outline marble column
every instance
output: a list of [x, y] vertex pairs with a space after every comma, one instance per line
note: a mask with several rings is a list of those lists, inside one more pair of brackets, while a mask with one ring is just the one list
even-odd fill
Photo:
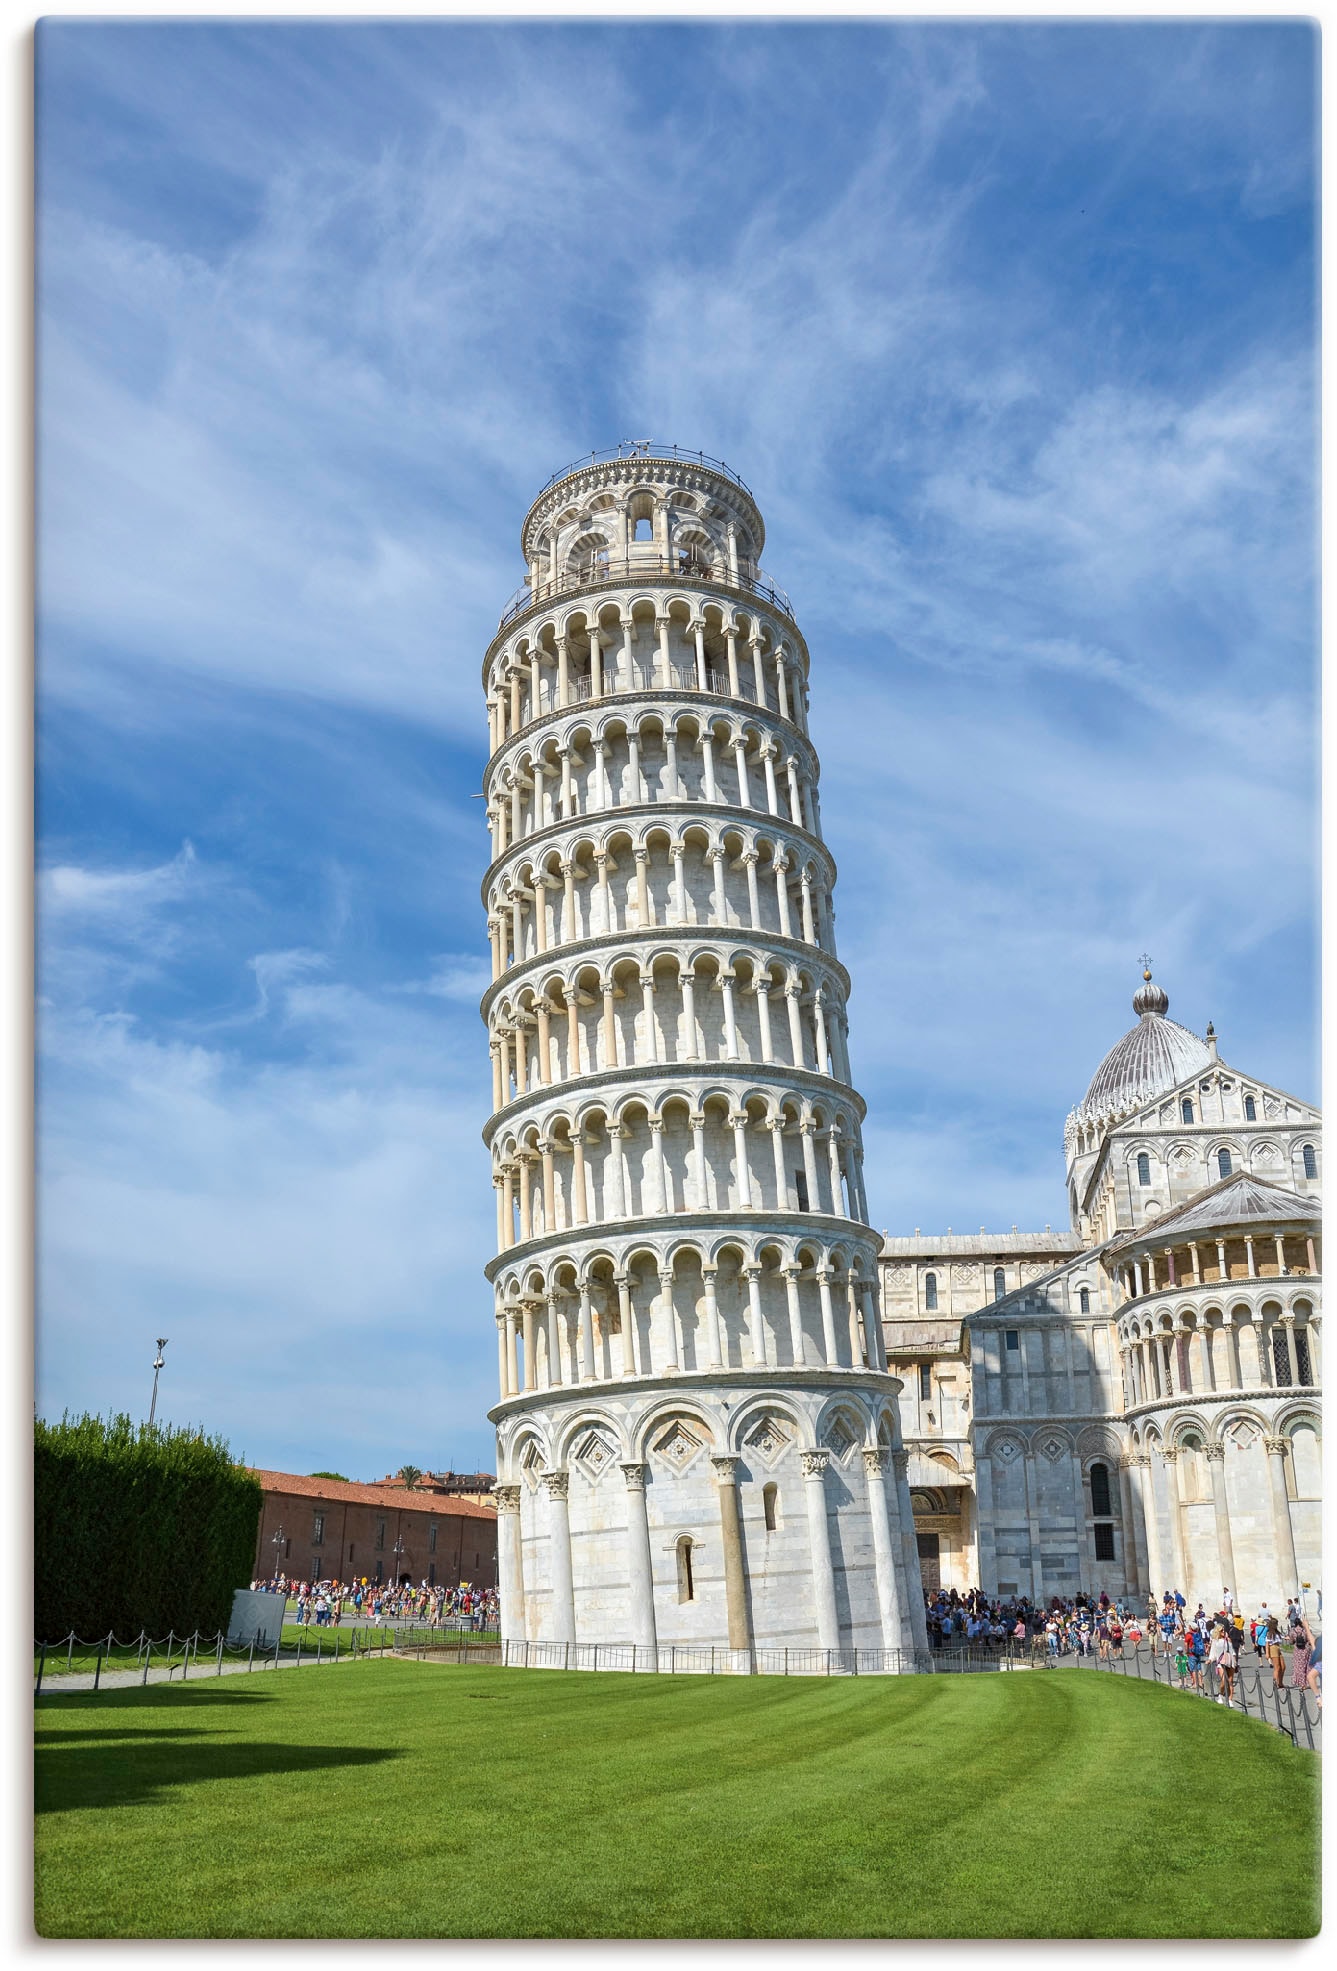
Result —
[[1297, 1594], [1299, 1586], [1298, 1568], [1285, 1474], [1285, 1458], [1289, 1447], [1285, 1437], [1269, 1436], [1264, 1440], [1268, 1466], [1273, 1522], [1273, 1540], [1279, 1577], [1276, 1596]]
[[520, 1506], [522, 1488], [517, 1484], [497, 1484], [493, 1491], [497, 1512], [501, 1634], [504, 1641], [524, 1641], [526, 1634]]
[[819, 1648], [838, 1649], [840, 1644], [826, 1502], [825, 1477], [830, 1455], [824, 1448], [800, 1451], [809, 1527], [813, 1589]]
[[576, 1641], [572, 1557], [568, 1504], [569, 1474], [564, 1468], [543, 1472], [542, 1481], [549, 1496], [549, 1550], [551, 1579], [553, 1640], [571, 1644]]
[[1136, 1455], [1121, 1458], [1119, 1466], [1121, 1492], [1125, 1509], [1125, 1567], [1130, 1591], [1146, 1593], [1150, 1588], [1145, 1531], [1141, 1502], [1141, 1487], [1138, 1481]]
[[889, 1453], [880, 1447], [867, 1447], [862, 1454], [866, 1476], [874, 1554], [874, 1565], [884, 1648], [900, 1650], [914, 1645], [905, 1633], [902, 1607], [891, 1539], [889, 1508], [885, 1479]]
[[998, 1591], [998, 1573], [994, 1532], [992, 1465], [987, 1453], [977, 1453], [975, 1467], [977, 1565], [976, 1579], [987, 1596], [994, 1597]]
[[1225, 1447], [1222, 1443], [1210, 1443], [1205, 1446], [1205, 1454], [1211, 1479], [1215, 1527], [1221, 1588], [1229, 1587], [1239, 1600], [1237, 1588], [1224, 1465]]
[[1139, 1482], [1142, 1495], [1142, 1513], [1145, 1530], [1148, 1576], [1148, 1592], [1154, 1594], [1158, 1601], [1166, 1586], [1171, 1585], [1166, 1579], [1166, 1564], [1162, 1553], [1154, 1476], [1153, 1460], [1149, 1454], [1143, 1453], [1137, 1459]]
[[649, 1668], [657, 1668], [657, 1630], [654, 1603], [652, 1561], [646, 1499], [647, 1464], [641, 1462], [623, 1462], [621, 1466], [627, 1489], [627, 1553], [632, 1643], [649, 1651]]
[[1188, 1596], [1187, 1564], [1184, 1537], [1179, 1474], [1179, 1451], [1171, 1445], [1162, 1452], [1165, 1473], [1170, 1537], [1170, 1564], [1172, 1579], [1165, 1584]]
[[731, 1649], [748, 1649], [751, 1640], [748, 1614], [737, 1478], [739, 1459], [731, 1456], [712, 1456], [711, 1462], [716, 1478], [719, 1504], [725, 1577], [728, 1642]]
[[895, 1476], [895, 1489], [905, 1561], [906, 1601], [909, 1625], [916, 1649], [927, 1653], [929, 1645], [916, 1534], [914, 1529], [913, 1510], [908, 1481], [908, 1453], [901, 1449], [892, 1452], [892, 1465]]

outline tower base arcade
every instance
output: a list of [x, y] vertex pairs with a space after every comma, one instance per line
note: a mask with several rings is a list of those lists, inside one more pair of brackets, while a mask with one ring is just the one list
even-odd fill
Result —
[[831, 1372], [772, 1369], [763, 1376], [706, 1374], [525, 1394], [489, 1412], [498, 1429], [499, 1562], [503, 1633], [511, 1641], [745, 1648], [921, 1650], [927, 1646], [912, 1514], [892, 1376], [846, 1369]]

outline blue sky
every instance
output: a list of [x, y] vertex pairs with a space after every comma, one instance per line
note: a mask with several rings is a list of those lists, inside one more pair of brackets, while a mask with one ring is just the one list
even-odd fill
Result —
[[648, 435], [723, 456], [748, 479], [767, 518], [767, 569], [792, 595], [812, 653], [812, 715], [831, 841], [874, 1221], [896, 1231], [1063, 1223], [1062, 1119], [1123, 1030], [1144, 947], [1186, 1025], [1217, 1024], [1225, 1059], [1316, 1098], [1315, 35], [1301, 23], [44, 23], [38, 29], [40, 1022], [39, 1395], [42, 1408], [146, 1409], [154, 1335], [169, 1335], [162, 1406], [265, 1465], [374, 1477], [403, 1463], [491, 1465], [493, 1196], [479, 1139], [491, 1085], [476, 998], [484, 980], [481, 654], [517, 581], [522, 514], [549, 474], [592, 446]]

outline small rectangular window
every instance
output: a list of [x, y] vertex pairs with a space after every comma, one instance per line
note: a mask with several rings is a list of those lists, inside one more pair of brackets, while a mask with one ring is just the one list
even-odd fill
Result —
[[350, 1543], [348, 1551], [348, 1559], [350, 1563], [354, 1560], [355, 1553], [354, 1544]]
[[376, 1525], [377, 1529], [376, 1534], [375, 1546], [377, 1550], [383, 1549], [385, 1544], [386, 1522], [383, 1518], [377, 1520]]
[[926, 1363], [919, 1366], [919, 1392], [921, 1400], [930, 1400], [932, 1395], [931, 1378], [931, 1366]]
[[800, 1212], [809, 1212], [809, 1195], [806, 1174], [802, 1169], [794, 1171], [797, 1202], [797, 1207]]
[[435, 1553], [437, 1544], [437, 1537], [438, 1529], [437, 1524], [434, 1522], [429, 1525], [428, 1534], [428, 1549], [429, 1553]]
[[317, 1547], [323, 1545], [325, 1518], [323, 1514], [318, 1513], [314, 1515], [313, 1544]]
[[1019, 1351], [1019, 1330], [1005, 1330], [1005, 1346], [1008, 1351]]
[[1113, 1561], [1115, 1557], [1114, 1530], [1111, 1523], [1097, 1523], [1094, 1527], [1094, 1546], [1095, 1558], [1099, 1561]]

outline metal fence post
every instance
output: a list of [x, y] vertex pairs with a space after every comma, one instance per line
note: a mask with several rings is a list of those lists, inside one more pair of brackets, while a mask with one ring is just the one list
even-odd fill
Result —
[[102, 1646], [99, 1645], [94, 1679], [93, 1690], [97, 1691], [100, 1685], [100, 1674], [101, 1670], [103, 1653]]
[[40, 1694], [43, 1678], [46, 1654], [46, 1645], [42, 1643], [40, 1651], [35, 1694]]
[[151, 1642], [146, 1642], [144, 1653], [144, 1660], [141, 1681], [141, 1687], [146, 1686], [152, 1647]]
[[274, 1668], [278, 1667], [281, 1642], [281, 1623], [280, 1627], [276, 1634], [275, 1648], [274, 1653]]
[[73, 1630], [68, 1638], [67, 1657], [67, 1673], [72, 1669], [72, 1657], [73, 1643], [75, 1639]]
[[218, 1674], [221, 1678], [223, 1661], [224, 1641], [223, 1633], [220, 1629], [218, 1643]]
[[253, 1636], [251, 1640], [248, 1659], [248, 1674], [253, 1667], [256, 1638]]

